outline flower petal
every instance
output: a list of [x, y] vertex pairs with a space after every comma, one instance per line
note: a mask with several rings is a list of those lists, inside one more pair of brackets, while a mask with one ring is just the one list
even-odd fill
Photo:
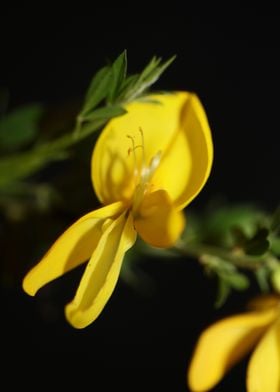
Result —
[[127, 250], [132, 247], [136, 239], [136, 233], [133, 227], [131, 214], [127, 219], [125, 213], [114, 221], [108, 220], [105, 224], [105, 230], [87, 266], [74, 299], [71, 303], [67, 305], [65, 310], [68, 321], [76, 328], [84, 328], [95, 320], [101, 312], [111, 295], [114, 289], [118, 279], [124, 255]]
[[194, 392], [201, 392], [206, 391], [214, 387], [222, 378], [228, 369], [231, 367], [249, 352], [260, 338], [269, 324], [274, 321], [278, 314], [278, 310], [274, 308], [266, 311], [245, 313], [246, 314], [233, 316], [220, 321], [214, 324], [205, 330], [200, 337], [196, 346], [188, 372], [188, 382], [190, 389]]
[[210, 173], [213, 159], [213, 149], [211, 133], [206, 115], [202, 106], [197, 96], [193, 94], [185, 94], [185, 100], [180, 115], [180, 125], [174, 135], [172, 140], [163, 155], [158, 169], [155, 173], [153, 180], [155, 188], [159, 188], [166, 189], [174, 204], [180, 209], [184, 208], [200, 191], [204, 185]]
[[[151, 160], [159, 151], [163, 154], [173, 140], [176, 134], [181, 127], [182, 117], [184, 124], [187, 122], [188, 127], [195, 127], [194, 131], [189, 130], [193, 139], [195, 139], [193, 143], [198, 143], [197, 149], [201, 148], [199, 157], [203, 162], [200, 166], [205, 166], [204, 162], [205, 158], [200, 156], [205, 153], [205, 141], [201, 142], [202, 136], [194, 137], [193, 133], [198, 132], [202, 133], [200, 129], [202, 126], [199, 121], [205, 126], [205, 114], [202, 120], [193, 120], [194, 115], [192, 110], [190, 110], [190, 120], [185, 120], [185, 110], [182, 112], [186, 105], [192, 95], [187, 92], [162, 95], [154, 95], [147, 98], [158, 102], [140, 101], [131, 103], [126, 106], [127, 114], [116, 118], [110, 121], [102, 132], [96, 144], [92, 159], [92, 179], [96, 193], [101, 201], [106, 204], [118, 200], [130, 200], [135, 186], [135, 166], [140, 166], [145, 156], [145, 163], [147, 167]], [[132, 154], [128, 154], [128, 150], [132, 148], [132, 140], [126, 136], [134, 137], [135, 141], [135, 145], [144, 147], [134, 150], [136, 157]], [[177, 161], [176, 175], [177, 177], [177, 170], [181, 168], [181, 162]], [[143, 132], [144, 138], [144, 146], [140, 130], [140, 127]], [[198, 108], [199, 116], [202, 109]], [[174, 174], [172, 165], [172, 174]], [[185, 173], [182, 174], [184, 179]], [[180, 182], [182, 177], [180, 174]]]
[[270, 293], [271, 294], [262, 294], [257, 296], [251, 300], [249, 302], [247, 305], [247, 309], [250, 310], [258, 310], [258, 311], [267, 309], [273, 307], [278, 307], [280, 303], [280, 299], [279, 295]]
[[255, 350], [250, 360], [248, 369], [247, 380], [247, 386], [248, 392], [280, 392], [280, 323], [279, 322], [274, 323], [267, 333], [265, 334]]
[[38, 290], [44, 285], [62, 275], [90, 258], [102, 234], [102, 225], [105, 219], [119, 215], [123, 209], [122, 203], [115, 203], [91, 212], [87, 214], [77, 221], [64, 232], [57, 240], [37, 265], [27, 273], [23, 281], [23, 289], [30, 295], [35, 295]]
[[179, 237], [183, 230], [185, 223], [185, 221], [183, 213], [175, 209], [166, 191], [162, 190], [159, 190], [145, 195], [134, 219], [134, 225], [137, 231], [143, 240], [153, 246], [165, 248], [173, 245]]

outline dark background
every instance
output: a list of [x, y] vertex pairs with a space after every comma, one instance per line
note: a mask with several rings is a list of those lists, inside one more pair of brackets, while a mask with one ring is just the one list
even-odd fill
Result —
[[[79, 3], [61, 9], [39, 5], [34, 8], [11, 6], [2, 10], [0, 18], [1, 34], [1, 61], [0, 86], [10, 89], [12, 107], [30, 102], [42, 102], [59, 111], [81, 98], [94, 72], [125, 49], [128, 51], [128, 66], [131, 73], [139, 71], [154, 54], [166, 59], [177, 53], [177, 59], [155, 86], [167, 90], [191, 90], [198, 94], [206, 110], [212, 130], [215, 149], [214, 167], [206, 187], [190, 207], [199, 211], [213, 198], [222, 197], [232, 203], [252, 201], [270, 211], [278, 205], [279, 93], [279, 24], [277, 12], [269, 7], [229, 5], [207, 9], [199, 3], [196, 7], [187, 1], [152, 8], [142, 3], [98, 6]], [[64, 321], [63, 307], [72, 297], [81, 271], [76, 271], [54, 282], [40, 292], [36, 298], [29, 298], [21, 289], [21, 280], [28, 268], [36, 262], [38, 243], [44, 241], [44, 251], [65, 227], [90, 209], [90, 184], [87, 184], [85, 202], [67, 208], [67, 201], [49, 214], [21, 223], [1, 227], [3, 266], [12, 263], [10, 284], [2, 284], [1, 348], [9, 383], [13, 384], [21, 372], [20, 381], [32, 390], [40, 390], [49, 384], [53, 387], [85, 389], [107, 391], [112, 383], [114, 390], [175, 391], [187, 391], [185, 380], [186, 368], [196, 339], [201, 330], [213, 320], [241, 308], [246, 300], [246, 294], [234, 294], [224, 308], [216, 312], [213, 307], [216, 287], [215, 283], [206, 279], [195, 261], [178, 259], [170, 261], [142, 260], [142, 270], [153, 280], [154, 288], [152, 295], [143, 295], [120, 281], [113, 295], [102, 314], [94, 324], [84, 330], [74, 330]], [[244, 391], [246, 364], [242, 363], [230, 373], [215, 391]], [[53, 178], [63, 189], [63, 171], [66, 167], [62, 165], [55, 168]]]

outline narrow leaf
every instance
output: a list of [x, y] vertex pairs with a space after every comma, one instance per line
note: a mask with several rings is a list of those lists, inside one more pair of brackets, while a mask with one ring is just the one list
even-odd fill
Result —
[[87, 91], [84, 106], [80, 115], [83, 118], [88, 112], [93, 110], [107, 95], [110, 87], [110, 83], [112, 74], [111, 66], [105, 66], [99, 70], [93, 78]]
[[115, 100], [117, 96], [118, 96], [124, 81], [126, 77], [127, 67], [127, 58], [126, 51], [124, 51], [115, 61], [112, 66], [112, 75], [108, 97], [108, 100], [111, 104]]
[[215, 304], [214, 303], [215, 308], [219, 308], [223, 306], [227, 299], [231, 291], [231, 288], [229, 284], [222, 279], [220, 277], [218, 281], [218, 286]]
[[94, 110], [93, 112], [89, 113], [84, 117], [84, 121], [106, 120], [122, 115], [126, 113], [126, 110], [120, 106], [115, 105], [117, 106], [113, 106], [103, 107], [99, 109]]
[[269, 292], [270, 290], [269, 280], [270, 278], [270, 272], [266, 266], [260, 268], [258, 268], [255, 273], [256, 279], [261, 291], [265, 292]]
[[227, 275], [222, 275], [222, 278], [233, 288], [237, 290], [244, 290], [248, 288], [250, 284], [249, 281], [249, 280], [246, 275], [243, 274], [238, 272], [233, 272], [235, 273], [225, 274]]
[[125, 98], [128, 102], [137, 98], [147, 91], [149, 87], [155, 83], [171, 63], [175, 60], [176, 56], [174, 56], [168, 60], [160, 65], [161, 59], [153, 57], [152, 59], [144, 69], [132, 86], [131, 84], [130, 89], [127, 90]]

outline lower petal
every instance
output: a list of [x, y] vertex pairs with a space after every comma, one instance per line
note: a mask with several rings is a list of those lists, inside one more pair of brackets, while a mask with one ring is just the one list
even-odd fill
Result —
[[114, 289], [118, 279], [124, 255], [126, 251], [132, 247], [136, 239], [136, 233], [133, 227], [132, 216], [126, 217], [126, 212], [114, 221], [108, 221], [103, 234], [87, 266], [74, 299], [71, 303], [67, 305], [65, 310], [68, 321], [76, 328], [84, 328], [94, 321], [100, 314], [110, 297]]
[[67, 229], [57, 240], [45, 255], [41, 261], [32, 269], [28, 272], [23, 281], [23, 288], [28, 294], [33, 296], [42, 286], [55, 279], [84, 262], [90, 258], [102, 234], [102, 225], [105, 219], [119, 214], [123, 208], [122, 203], [115, 203], [89, 213], [84, 216]]
[[247, 379], [247, 386], [248, 392], [280, 392], [280, 322], [276, 322], [264, 336], [258, 345], [251, 358], [249, 363]]
[[191, 361], [188, 373], [188, 383], [192, 392], [200, 392], [207, 391], [214, 387], [222, 378], [230, 367], [231, 367], [247, 354], [253, 347], [260, 338], [267, 328], [275, 319], [278, 313], [277, 309], [271, 309], [267, 311], [248, 313], [227, 318], [212, 325], [203, 332], [199, 339]]
[[172, 246], [177, 240], [181, 234], [185, 225], [185, 221], [183, 213], [175, 209], [166, 191], [162, 190], [159, 190], [145, 195], [134, 219], [134, 225], [137, 231], [143, 240], [153, 246], [165, 248]]

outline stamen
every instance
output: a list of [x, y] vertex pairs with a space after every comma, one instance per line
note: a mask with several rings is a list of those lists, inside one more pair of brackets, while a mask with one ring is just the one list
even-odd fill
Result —
[[142, 155], [143, 153], [142, 160], [142, 167], [145, 167], [146, 160], [145, 153], [145, 148], [144, 135], [143, 131], [141, 127], [139, 127], [139, 131], [141, 136], [142, 148]]
[[139, 171], [137, 166], [137, 162], [135, 150], [136, 149], [134, 137], [130, 135], [125, 135], [131, 140], [132, 144], [132, 149], [131, 146], [128, 150], [128, 154], [129, 156], [132, 152], [133, 153], [134, 165], [134, 169], [136, 177], [140, 176], [139, 175]]
[[[145, 190], [151, 178], [159, 165], [161, 157], [161, 151], [158, 151], [156, 155], [151, 158], [149, 165], [146, 164], [145, 146], [144, 133], [141, 127], [139, 127], [139, 131], [141, 138], [141, 144], [135, 144], [135, 137], [128, 135], [126, 136], [131, 140], [132, 146], [128, 150], [128, 156], [133, 152], [134, 162], [134, 168], [135, 180], [138, 185], [142, 184], [141, 185], [142, 190]], [[142, 156], [138, 158], [140, 158], [140, 166], [137, 161], [136, 149], [142, 148]]]
[[161, 158], [162, 151], [158, 151], [155, 156], [153, 156], [150, 162], [149, 169], [150, 173], [150, 177], [152, 176], [159, 165]]

